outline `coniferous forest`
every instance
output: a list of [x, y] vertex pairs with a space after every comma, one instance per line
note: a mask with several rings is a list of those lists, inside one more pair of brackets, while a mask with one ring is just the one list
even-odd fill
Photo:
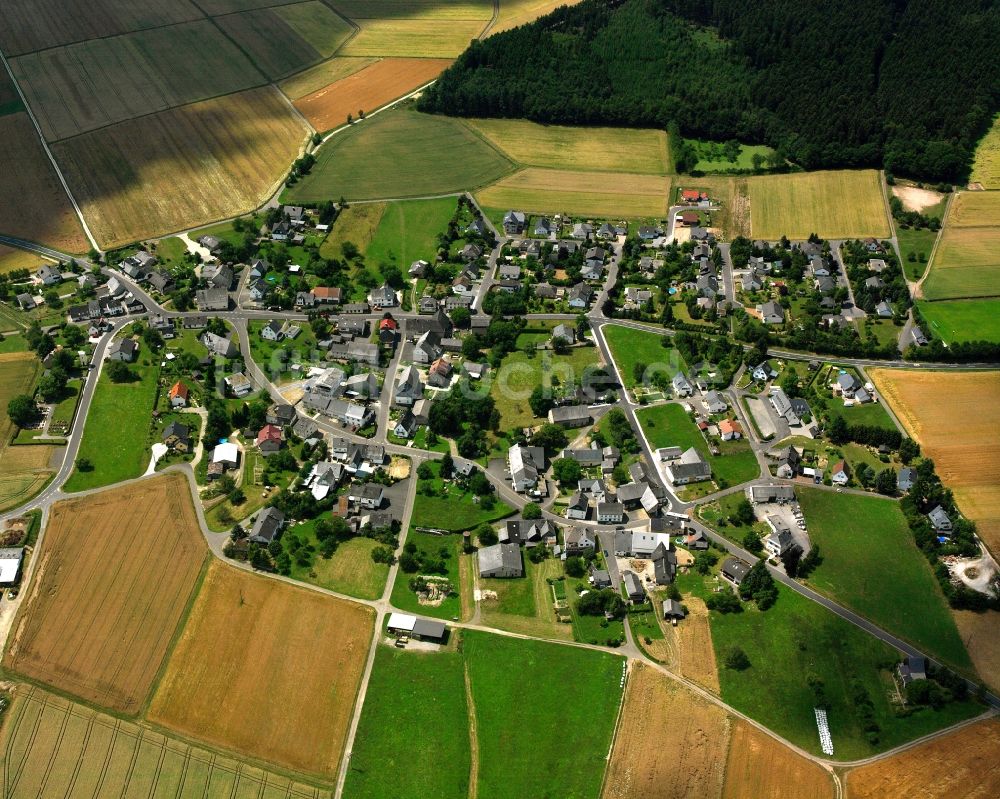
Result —
[[966, 176], [974, 148], [1000, 104], [1000, 4], [995, 0], [729, 0], [585, 0], [579, 5], [561, 8], [533, 23], [474, 43], [421, 99], [420, 109], [463, 116], [521, 117], [546, 123], [603, 124], [667, 128], [675, 123], [684, 136], [768, 144], [803, 168], [883, 166], [894, 173], [930, 180], [960, 180]]

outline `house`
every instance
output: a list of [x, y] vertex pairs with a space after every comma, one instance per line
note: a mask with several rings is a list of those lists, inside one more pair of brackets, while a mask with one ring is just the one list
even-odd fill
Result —
[[666, 542], [661, 541], [653, 552], [651, 557], [654, 569], [654, 579], [657, 585], [666, 585], [672, 583], [676, 577], [677, 565], [677, 561], [676, 552], [669, 547], [669, 540]]
[[365, 341], [355, 340], [348, 343], [346, 353], [346, 359], [354, 362], [363, 363], [373, 366], [377, 366], [379, 362], [379, 358], [380, 354], [378, 345]]
[[230, 338], [207, 331], [201, 335], [200, 339], [201, 343], [205, 346], [211, 355], [227, 359], [232, 359], [239, 356], [239, 351], [236, 345]]
[[406, 636], [415, 640], [433, 643], [443, 643], [447, 635], [447, 629], [444, 622], [419, 618], [410, 615], [392, 612], [389, 617], [387, 624], [387, 631], [393, 635]]
[[556, 288], [547, 282], [539, 283], [534, 285], [534, 295], [539, 299], [556, 299], [558, 293]]
[[584, 478], [578, 481], [578, 491], [597, 502], [603, 502], [607, 494], [607, 489], [603, 480], [599, 479]]
[[130, 363], [134, 362], [139, 349], [138, 343], [132, 338], [116, 339], [108, 349], [108, 360]]
[[630, 602], [638, 604], [646, 601], [646, 593], [641, 581], [637, 575], [630, 570], [625, 570], [622, 575], [626, 594]]
[[892, 308], [887, 301], [881, 301], [875, 306], [875, 314], [881, 318], [890, 318], [894, 315]]
[[842, 460], [834, 464], [831, 470], [831, 480], [833, 484], [840, 486], [846, 485], [850, 479], [849, 468], [846, 462]]
[[784, 309], [777, 303], [773, 301], [769, 301], [757, 306], [756, 309], [764, 323], [770, 325], [779, 325], [784, 323]]
[[852, 374], [845, 372], [840, 372], [836, 380], [836, 387], [844, 398], [852, 398], [860, 384], [856, 378]]
[[[781, 485], [770, 485], [768, 486], [751, 486], [747, 488], [745, 492], [748, 500], [752, 503], [757, 504], [776, 502], [780, 504], [789, 501], [793, 501], [795, 497], [794, 490], [791, 486]], [[790, 449], [798, 456], [798, 452], [791, 448]]]
[[586, 520], [589, 512], [590, 503], [588, 497], [581, 492], [573, 494], [567, 506], [565, 514], [567, 518], [577, 520]]
[[833, 295], [836, 290], [836, 283], [833, 278], [827, 276], [824, 276], [816, 278], [815, 283], [816, 288], [819, 293], [825, 296]]
[[583, 554], [594, 551], [597, 545], [596, 536], [593, 536], [587, 528], [579, 527], [574, 526], [565, 532], [564, 539], [564, 551], [570, 556]]
[[204, 311], [226, 311], [229, 307], [229, 295], [227, 290], [223, 288], [207, 288], [196, 291], [195, 301], [199, 310]]
[[699, 223], [699, 216], [697, 212], [691, 211], [686, 211], [679, 214], [678, 218], [682, 225], [688, 227], [697, 226]]
[[282, 220], [272, 225], [270, 232], [270, 238], [274, 241], [287, 241], [292, 232], [291, 226], [289, 222]]
[[186, 407], [189, 399], [189, 388], [182, 382], [178, 380], [170, 389], [168, 393], [168, 398], [172, 408]]
[[750, 571], [750, 566], [745, 562], [734, 557], [729, 557], [723, 563], [721, 571], [723, 577], [738, 587]]
[[650, 241], [654, 240], [662, 235], [662, 232], [660, 228], [653, 226], [641, 226], [638, 231], [638, 237], [643, 241]]
[[625, 296], [625, 306], [631, 308], [637, 308], [642, 306], [652, 300], [653, 295], [652, 291], [633, 286], [630, 286], [625, 289], [624, 298]]
[[62, 281], [63, 277], [57, 266], [53, 265], [44, 264], [33, 274], [36, 280], [46, 286], [55, 285]]
[[433, 297], [425, 296], [420, 298], [417, 309], [419, 314], [435, 314], [439, 309], [439, 302]]
[[567, 405], [555, 407], [551, 409], [548, 414], [548, 419], [551, 424], [556, 424], [563, 427], [572, 428], [581, 427], [590, 424], [592, 420], [592, 416], [588, 407], [583, 405]]
[[260, 331], [260, 335], [262, 339], [274, 342], [280, 341], [283, 338], [282, 325], [280, 321], [272, 320], [265, 325]]
[[355, 303], [346, 303], [339, 308], [341, 314], [350, 315], [355, 315], [366, 314], [370, 312], [370, 307], [367, 301]]
[[514, 519], [506, 522], [499, 532], [499, 542], [506, 543], [523, 544], [528, 547], [532, 547], [540, 543], [555, 543], [557, 539], [558, 529], [553, 523], [547, 520], [536, 520]]
[[211, 235], [204, 235], [197, 239], [197, 241], [201, 246], [208, 250], [211, 255], [217, 255], [221, 250], [223, 244], [222, 240], [215, 236]]
[[643, 497], [650, 487], [644, 482], [634, 481], [617, 487], [617, 500], [627, 509], [635, 509], [641, 506]]
[[393, 307], [397, 306], [397, 298], [395, 290], [386, 282], [380, 287], [372, 290], [368, 296], [368, 303], [373, 309], [377, 309]]
[[741, 425], [737, 420], [725, 419], [719, 423], [718, 427], [721, 439], [724, 441], [737, 440], [742, 438], [743, 433]]
[[249, 542], [266, 545], [271, 543], [284, 524], [285, 518], [283, 512], [274, 507], [267, 507], [259, 513], [254, 523], [249, 536]]
[[464, 231], [468, 234], [481, 237], [485, 236], [487, 229], [485, 221], [481, 216], [477, 216], [467, 227]]
[[574, 328], [564, 323], [560, 323], [553, 328], [551, 338], [554, 342], [555, 339], [561, 339], [568, 344], [574, 344], [576, 341], [576, 333]]
[[508, 464], [513, 488], [515, 492], [522, 493], [535, 489], [540, 475], [544, 473], [545, 465], [544, 449], [540, 447], [533, 447], [516, 444], [508, 449]]
[[911, 467], [903, 467], [900, 471], [897, 477], [897, 489], [901, 492], [907, 492], [912, 488], [917, 476], [916, 470]]
[[144, 276], [157, 262], [155, 257], [145, 250], [139, 250], [119, 263], [119, 268], [128, 276], [135, 279], [141, 280]]
[[538, 236], [543, 236], [548, 237], [552, 231], [552, 226], [549, 219], [545, 217], [538, 217], [536, 220], [533, 230], [533, 235]]
[[686, 534], [684, 538], [684, 546], [690, 550], [704, 550], [708, 548], [709, 542], [704, 532], [700, 530], [693, 530]]
[[228, 442], [218, 444], [213, 450], [211, 464], [220, 464], [223, 470], [235, 469], [238, 465], [239, 461], [239, 449], [235, 443]]
[[304, 485], [309, 488], [312, 495], [318, 502], [326, 498], [331, 490], [335, 488], [343, 477], [345, 472], [343, 464], [329, 461], [314, 463]]
[[418, 425], [416, 418], [410, 409], [406, 409], [393, 427], [393, 433], [397, 438], [408, 439], [416, 432]]
[[36, 308], [36, 303], [33, 297], [28, 293], [22, 293], [16, 296], [17, 303], [21, 310], [27, 311]]
[[784, 390], [776, 386], [772, 386], [769, 397], [769, 400], [776, 414], [786, 420], [789, 425], [798, 425], [800, 421], [794, 412], [791, 402]]
[[312, 288], [311, 293], [317, 303], [328, 304], [340, 304], [342, 297], [342, 289], [338, 287], [317, 286]]
[[928, 344], [928, 340], [919, 326], [913, 325], [911, 328], [911, 336], [913, 344], [917, 346], [925, 346]]
[[760, 291], [763, 287], [763, 282], [757, 271], [755, 269], [751, 269], [742, 279], [742, 286], [743, 290], [749, 292]]
[[679, 459], [670, 463], [666, 467], [667, 476], [674, 485], [684, 485], [711, 479], [711, 467], [693, 446], [681, 454]]
[[704, 402], [710, 414], [716, 414], [726, 412], [728, 405], [718, 391], [712, 390], [705, 393]]
[[414, 345], [412, 353], [413, 362], [427, 364], [432, 363], [442, 356], [443, 351], [440, 345], [441, 337], [435, 332], [428, 330], [419, 337]]
[[151, 316], [149, 320], [149, 327], [153, 330], [161, 335], [165, 339], [171, 339], [175, 337], [175, 329], [173, 320], [158, 313]]
[[510, 210], [503, 216], [503, 224], [504, 232], [508, 235], [515, 235], [523, 233], [526, 227], [527, 219], [525, 213], [520, 211]]
[[420, 259], [412, 262], [408, 270], [408, 276], [411, 278], [423, 278], [430, 265], [427, 261]]
[[482, 256], [483, 252], [482, 248], [478, 245], [473, 243], [468, 243], [463, 247], [459, 253], [460, 258], [467, 263], [473, 262], [477, 260]]
[[571, 236], [574, 239], [586, 241], [590, 238], [593, 232], [593, 226], [588, 223], [583, 222], [579, 223], [575, 223], [572, 229]]
[[683, 619], [686, 614], [683, 605], [675, 599], [666, 599], [663, 603], [662, 608], [663, 618], [666, 620], [676, 620]]
[[519, 280], [521, 273], [521, 269], [518, 264], [504, 263], [498, 266], [497, 273], [498, 278], [505, 280]]
[[398, 332], [398, 324], [395, 319], [387, 315], [379, 321], [379, 339], [381, 343], [394, 348], [397, 338]]
[[169, 423], [165, 428], [162, 439], [163, 444], [173, 451], [184, 453], [188, 452], [191, 447], [190, 431], [189, 427], [176, 421]]
[[428, 370], [428, 385], [438, 388], [446, 388], [450, 385], [453, 372], [453, 367], [451, 363], [443, 357], [440, 357], [431, 364]]
[[451, 288], [453, 293], [461, 295], [468, 295], [474, 292], [472, 281], [466, 275], [458, 275], [452, 282]]
[[462, 372], [473, 380], [480, 380], [483, 376], [487, 367], [483, 364], [475, 363], [467, 360], [462, 363]]
[[406, 407], [411, 406], [423, 396], [424, 387], [418, 370], [412, 364], [403, 370], [396, 382], [395, 389], [395, 404]]
[[927, 514], [929, 520], [936, 531], [943, 532], [950, 532], [953, 528], [953, 523], [949, 516], [942, 506], [938, 505]]
[[776, 471], [776, 475], [781, 478], [788, 479], [793, 478], [799, 474], [801, 467], [801, 455], [794, 447], [790, 446], [780, 453]]
[[776, 377], [777, 377], [777, 372], [773, 369], [768, 361], [765, 361], [760, 364], [752, 368], [751, 373], [753, 379], [761, 382], [765, 382]]
[[764, 546], [767, 552], [772, 556], [779, 557], [794, 545], [794, 539], [790, 530], [785, 524], [781, 518], [775, 515], [767, 515], [766, 521], [772, 531], [766, 538], [764, 542]]
[[908, 656], [898, 665], [898, 672], [904, 687], [915, 680], [927, 680], [927, 666], [926, 659], [922, 657], [912, 656]]
[[222, 289], [228, 291], [232, 285], [234, 275], [232, 269], [226, 265], [218, 264], [207, 264], [201, 267], [201, 276], [205, 281], [208, 287]]
[[352, 486], [348, 495], [349, 501], [356, 503], [359, 507], [373, 510], [377, 510], [383, 504], [385, 496], [383, 486], [379, 484], [367, 482]]
[[260, 452], [266, 455], [271, 454], [280, 450], [282, 442], [282, 431], [280, 427], [272, 424], [265, 424], [260, 430], [256, 437], [256, 444]]
[[513, 578], [522, 577], [524, 573], [520, 548], [515, 544], [498, 544], [480, 549], [478, 553], [480, 578]]
[[599, 523], [610, 524], [622, 523], [624, 519], [625, 510], [623, 505], [618, 502], [600, 502], [597, 506], [597, 520]]
[[677, 397], [689, 397], [694, 393], [694, 388], [682, 372], [678, 372], [671, 381], [674, 394]]
[[226, 388], [234, 397], [239, 398], [249, 395], [253, 390], [253, 385], [249, 379], [243, 373], [235, 373], [224, 378], [224, 384]]

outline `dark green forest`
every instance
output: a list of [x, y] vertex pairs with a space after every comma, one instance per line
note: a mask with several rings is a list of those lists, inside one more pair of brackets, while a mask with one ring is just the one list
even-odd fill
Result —
[[420, 99], [421, 110], [464, 116], [522, 117], [545, 123], [619, 125], [668, 128], [675, 123], [684, 136], [767, 144], [804, 168], [882, 166], [894, 173], [930, 180], [962, 180], [967, 174], [973, 150], [1000, 104], [1000, 2], [996, 0], [777, 0], [585, 0], [577, 6], [561, 8], [533, 23], [474, 43]]

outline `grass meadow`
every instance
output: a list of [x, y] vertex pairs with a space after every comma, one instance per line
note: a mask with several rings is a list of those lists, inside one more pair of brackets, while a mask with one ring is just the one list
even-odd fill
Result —
[[[896, 232], [904, 271], [907, 278], [914, 281], [919, 280], [925, 272], [938, 232], [926, 229], [906, 228], [897, 227]], [[909, 260], [911, 253], [916, 260]]]
[[922, 286], [924, 298], [930, 300], [972, 298], [998, 295], [997, 277], [1000, 272], [1000, 258], [997, 254], [1000, 249], [1000, 226], [971, 228], [953, 227], [949, 218], [941, 237], [930, 271]]
[[588, 367], [596, 367], [600, 359], [598, 348], [589, 346], [572, 347], [565, 355], [557, 355], [548, 351], [530, 354], [522, 351], [516, 351], [505, 357], [490, 390], [501, 417], [502, 429], [510, 429], [537, 424], [528, 401], [534, 386], [555, 384], [555, 377], [565, 384], [571, 377], [579, 382]]
[[1000, 116], [997, 116], [994, 120], [991, 128], [980, 142], [975, 154], [970, 181], [981, 183], [985, 189], [1000, 189]]
[[[309, 566], [301, 566], [292, 558], [291, 576], [295, 579], [340, 593], [363, 599], [375, 599], [381, 596], [390, 570], [387, 564], [374, 562], [371, 557], [371, 551], [380, 544], [373, 539], [359, 536], [341, 542], [332, 556], [327, 559], [318, 554]], [[319, 550], [320, 544], [314, 533], [316, 519], [295, 525], [288, 531]]]
[[419, 485], [411, 516], [411, 522], [414, 527], [424, 527], [459, 532], [472, 529], [482, 523], [497, 521], [513, 514], [514, 509], [496, 498], [492, 508], [484, 508], [481, 502], [476, 502], [474, 494], [464, 491], [455, 483], [446, 483], [437, 477], [441, 465], [436, 461], [427, 461], [435, 475], [434, 480], [419, 482], [433, 485], [433, 495], [428, 495], [422, 492]]
[[982, 340], [991, 341], [1000, 341], [1000, 299], [971, 299], [964, 300], [929, 302], [918, 301], [917, 305], [931, 332], [947, 343], [952, 343]]
[[[466, 571], [472, 566], [468, 559], [464, 568], [461, 564], [461, 559], [469, 557], [463, 554], [463, 545], [462, 536], [457, 534], [445, 535], [436, 535], [411, 529], [405, 541], [416, 545], [418, 554], [426, 554], [435, 557], [442, 554], [446, 569], [444, 574], [434, 575], [445, 578], [450, 581], [454, 594], [447, 596], [439, 605], [424, 605], [420, 603], [416, 594], [409, 589], [409, 581], [415, 575], [404, 573], [401, 569], [397, 570], [390, 600], [394, 607], [404, 611], [444, 619], [450, 619], [464, 616], [463, 607], [471, 601], [470, 584], [471, 573], [463, 580]], [[463, 603], [462, 592], [468, 593]]]
[[606, 325], [601, 329], [611, 351], [612, 356], [621, 374], [622, 381], [627, 388], [634, 388], [638, 382], [635, 378], [635, 364], [644, 364], [648, 367], [655, 364], [666, 364], [671, 377], [679, 371], [686, 371], [688, 367], [676, 349], [664, 347], [661, 342], [663, 336], [653, 332], [646, 332], [618, 325]]
[[370, 266], [378, 267], [382, 264], [392, 264], [398, 266], [404, 275], [412, 262], [420, 258], [433, 264], [437, 254], [437, 236], [445, 231], [457, 207], [457, 200], [453, 196], [429, 200], [417, 200], [388, 203], [375, 232], [365, 251], [366, 261]]

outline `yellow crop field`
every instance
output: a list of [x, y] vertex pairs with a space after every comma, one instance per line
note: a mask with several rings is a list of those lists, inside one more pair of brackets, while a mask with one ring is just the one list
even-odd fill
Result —
[[961, 191], [957, 193], [946, 221], [946, 227], [1000, 227], [1000, 192]]
[[379, 58], [371, 57], [342, 57], [338, 56], [322, 62], [279, 83], [279, 88], [293, 100], [297, 100], [325, 88], [378, 62]]
[[834, 785], [830, 775], [819, 766], [743, 720], [736, 720], [733, 725], [727, 761], [725, 786], [722, 795], [723, 799], [833, 799]]
[[994, 120], [991, 128], [980, 142], [975, 154], [970, 182], [981, 184], [984, 189], [1000, 189], [1000, 116], [997, 116]]
[[48, 260], [27, 251], [0, 245], [0, 274], [6, 274], [12, 271], [23, 269], [33, 269], [38, 267], [42, 263], [52, 263]]
[[374, 615], [369, 608], [213, 562], [186, 628], [172, 656], [149, 710], [149, 719], [187, 735], [299, 771], [333, 776], [338, 766], [373, 631]]
[[929, 272], [922, 286], [923, 296], [929, 300], [951, 299], [1000, 295], [997, 278], [1000, 273], [1000, 227], [953, 227], [949, 222], [942, 233]]
[[752, 177], [748, 179], [752, 236], [756, 238], [776, 239], [784, 235], [792, 239], [804, 239], [813, 233], [827, 238], [884, 237], [889, 235], [889, 224], [878, 171], [870, 170], [843, 170]]
[[338, 11], [352, 20], [373, 19], [395, 19], [478, 20], [487, 21], [491, 19], [493, 12], [493, 3], [488, 0], [451, 0], [445, 4], [438, 0], [330, 0], [330, 4]]
[[141, 796], [172, 797], [179, 799], [228, 799], [232, 797], [262, 797], [266, 799], [329, 799], [331, 792], [174, 739], [143, 725], [124, 721], [27, 685], [17, 685], [0, 734], [0, 751], [5, 753], [5, 766], [0, 772], [3, 796], [7, 799], [34, 799], [40, 796], [136, 797]]
[[624, 173], [580, 172], [541, 169], [532, 167], [520, 171], [476, 193], [477, 200], [481, 205], [493, 208], [516, 208], [539, 213], [562, 213], [611, 217], [659, 217], [666, 214], [671, 179], [664, 177]]
[[458, 56], [483, 30], [485, 23], [477, 20], [449, 20], [445, 22], [434, 19], [359, 19], [360, 32], [346, 44], [338, 54], [348, 56], [380, 56], [450, 58]]
[[489, 30], [490, 34], [510, 29], [530, 22], [564, 5], [574, 5], [580, 0], [500, 0], [499, 14], [494, 26]]
[[466, 120], [474, 129], [503, 151], [513, 160], [523, 165], [556, 169], [630, 172], [643, 174], [666, 175], [671, 171], [666, 132], [648, 129], [577, 127], [542, 125], [524, 120], [494, 119]]
[[275, 88], [267, 87], [234, 94], [171, 110], [76, 137], [52, 146], [96, 239], [107, 248], [208, 223], [247, 212], [265, 200], [280, 184], [309, 130], [291, 110]]

